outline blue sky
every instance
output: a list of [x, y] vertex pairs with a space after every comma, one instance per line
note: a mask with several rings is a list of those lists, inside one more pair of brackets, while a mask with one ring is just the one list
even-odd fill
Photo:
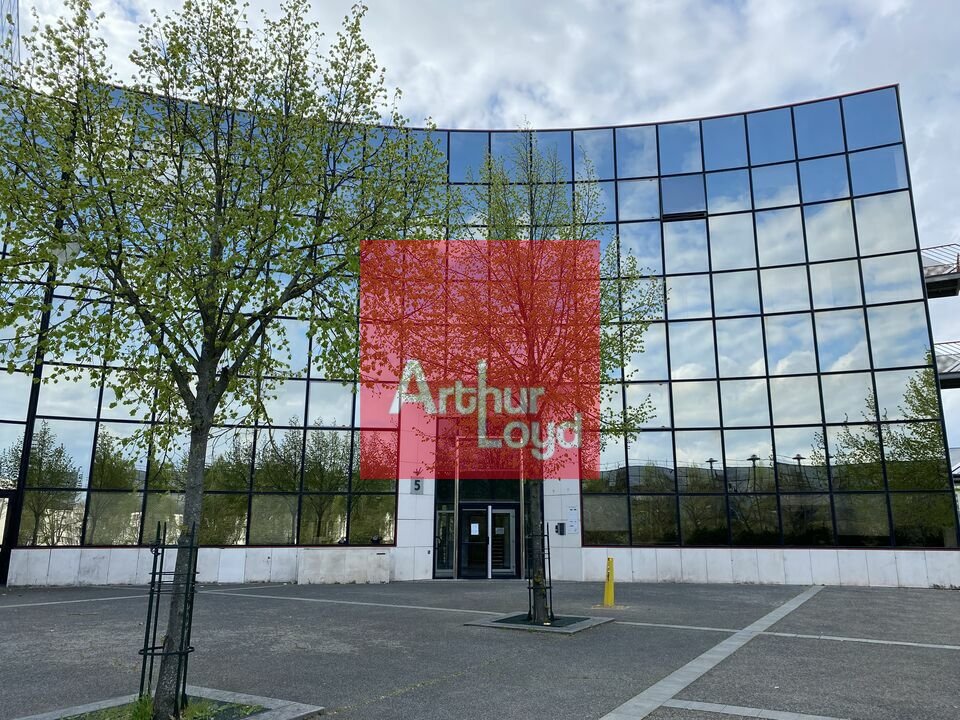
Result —
[[[402, 111], [415, 123], [429, 116], [441, 127], [514, 128], [526, 122], [539, 128], [659, 121], [753, 109], [900, 82], [905, 127], [922, 245], [931, 246], [960, 240], [960, 215], [953, 209], [960, 192], [960, 136], [955, 127], [960, 114], [960, 64], [956, 59], [956, 30], [960, 25], [960, 4], [952, 0], [729, 0], [722, 2], [663, 0], [645, 2], [586, 0], [474, 0], [468, 4], [441, 0], [370, 0], [365, 34], [387, 71], [388, 83], [403, 89]], [[178, 0], [94, 0], [95, 9], [104, 13], [115, 67], [122, 74], [130, 69], [126, 58], [136, 39], [136, 28], [154, 8], [162, 12], [179, 4]], [[960, 339], [960, 298], [934, 301], [931, 307], [937, 341]], [[316, 2], [313, 14], [332, 35], [351, 4], [348, 0]], [[944, 392], [951, 446], [960, 446], [960, 392]], [[23, 19], [34, 6], [44, 21], [60, 10], [59, 0], [20, 0]], [[251, 16], [276, 3], [251, 0]]]

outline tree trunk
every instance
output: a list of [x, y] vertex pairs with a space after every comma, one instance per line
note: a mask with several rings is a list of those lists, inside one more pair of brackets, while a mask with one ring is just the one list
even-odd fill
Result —
[[192, 529], [199, 535], [203, 489], [203, 479], [207, 446], [211, 427], [212, 412], [208, 412], [192, 427], [186, 477], [183, 521], [179, 538], [175, 568], [177, 583], [171, 593], [166, 633], [163, 642], [165, 654], [162, 658], [153, 703], [153, 720], [168, 720], [172, 717], [179, 717], [180, 709], [177, 705], [178, 657], [172, 653], [176, 651], [184, 631], [186, 603], [185, 582], [191, 566], [191, 553], [188, 548]]
[[533, 479], [529, 481], [529, 493], [530, 527], [529, 531], [531, 536], [530, 555], [528, 563], [528, 570], [532, 586], [532, 623], [541, 625], [546, 624], [550, 619], [548, 615], [546, 583], [546, 569], [544, 559], [542, 496], [542, 479]]

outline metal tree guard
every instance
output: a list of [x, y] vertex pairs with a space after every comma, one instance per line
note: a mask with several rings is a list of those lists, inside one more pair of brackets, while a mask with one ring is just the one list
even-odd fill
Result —
[[534, 620], [534, 571], [537, 566], [534, 556], [533, 549], [534, 532], [539, 532], [541, 536], [541, 554], [543, 561], [544, 576], [543, 581], [546, 595], [547, 615], [549, 622], [553, 622], [555, 618], [552, 597], [552, 576], [550, 556], [550, 540], [548, 528], [545, 530], [544, 524], [539, 528], [531, 528], [531, 532], [526, 536], [527, 551], [526, 555], [527, 561], [526, 573], [528, 584], [528, 620]]
[[[189, 655], [194, 651], [191, 641], [191, 637], [197, 567], [196, 525], [192, 527], [185, 545], [166, 543], [167, 527], [158, 522], [155, 540], [150, 547], [153, 559], [143, 646], [139, 653], [142, 657], [142, 663], [139, 693], [140, 697], [152, 695], [156, 658], [174, 654], [177, 659], [176, 707], [181, 710], [187, 705], [186, 687]], [[161, 598], [182, 591], [184, 598], [184, 620], [181, 626], [181, 631], [172, 650], [165, 651], [165, 636], [158, 637], [161, 620]], [[175, 569], [165, 570], [165, 557], [167, 549], [190, 553], [189, 567], [185, 574], [177, 573]]]

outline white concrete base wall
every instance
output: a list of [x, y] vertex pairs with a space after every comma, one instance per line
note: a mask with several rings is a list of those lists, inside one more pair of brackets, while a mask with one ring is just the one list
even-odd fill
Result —
[[613, 558], [615, 582], [635, 582], [738, 583], [891, 587], [921, 587], [960, 588], [960, 550], [800, 549], [748, 548], [573, 548], [552, 546], [556, 538], [555, 533], [551, 538], [553, 556], [561, 558], [552, 562], [553, 578], [557, 580], [602, 581], [605, 577], [607, 557]]
[[[391, 557], [395, 548], [389, 547], [244, 548], [201, 548], [198, 555], [198, 581], [202, 583], [385, 583], [391, 581]], [[154, 558], [148, 548], [54, 548], [50, 549], [16, 549], [12, 550], [8, 586], [22, 586], [144, 585], [148, 583]], [[166, 558], [167, 569], [172, 569], [177, 551], [168, 551]]]

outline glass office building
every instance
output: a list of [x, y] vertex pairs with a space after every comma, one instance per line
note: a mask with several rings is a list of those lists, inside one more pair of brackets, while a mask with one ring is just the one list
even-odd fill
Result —
[[[640, 547], [956, 548], [958, 541], [957, 514], [949, 467], [897, 87], [886, 88], [767, 110], [667, 123], [536, 132], [539, 150], [556, 154], [573, 185], [591, 168], [605, 205], [604, 221], [595, 228], [601, 244], [635, 256], [664, 291], [663, 309], [646, 331], [644, 347], [615, 378], [623, 404], [652, 400], [654, 415], [630, 437], [605, 443], [601, 479], [547, 491], [547, 524], [564, 523], [564, 549]], [[521, 575], [522, 492], [499, 482], [453, 489], [447, 482], [356, 484], [359, 418], [351, 388], [318, 375], [304, 329], [288, 320], [296, 376], [282, 380], [268, 408], [277, 425], [227, 428], [211, 446], [201, 541], [208, 546], [372, 546], [393, 552], [391, 577], [469, 576], [467, 526], [486, 512], [485, 576]], [[82, 383], [32, 386], [26, 374], [0, 376], [0, 512], [8, 517], [3, 549], [77, 546], [118, 547], [148, 544], [158, 520], [175, 522], [182, 502], [177, 455], [120, 449], [117, 441], [133, 430], [129, 404], [149, 423], [149, 400], [119, 397]], [[486, 155], [503, 156], [516, 147], [516, 131], [450, 130], [431, 134], [446, 159], [450, 185], [471, 185]], [[20, 443], [28, 425], [33, 435], [31, 462], [21, 463]], [[96, 358], [46, 357], [39, 372], [56, 363], [98, 362]], [[54, 310], [71, 302], [66, 288], [59, 289]], [[17, 533], [10, 533], [12, 512], [19, 514]], [[423, 551], [415, 560], [402, 549]]]

